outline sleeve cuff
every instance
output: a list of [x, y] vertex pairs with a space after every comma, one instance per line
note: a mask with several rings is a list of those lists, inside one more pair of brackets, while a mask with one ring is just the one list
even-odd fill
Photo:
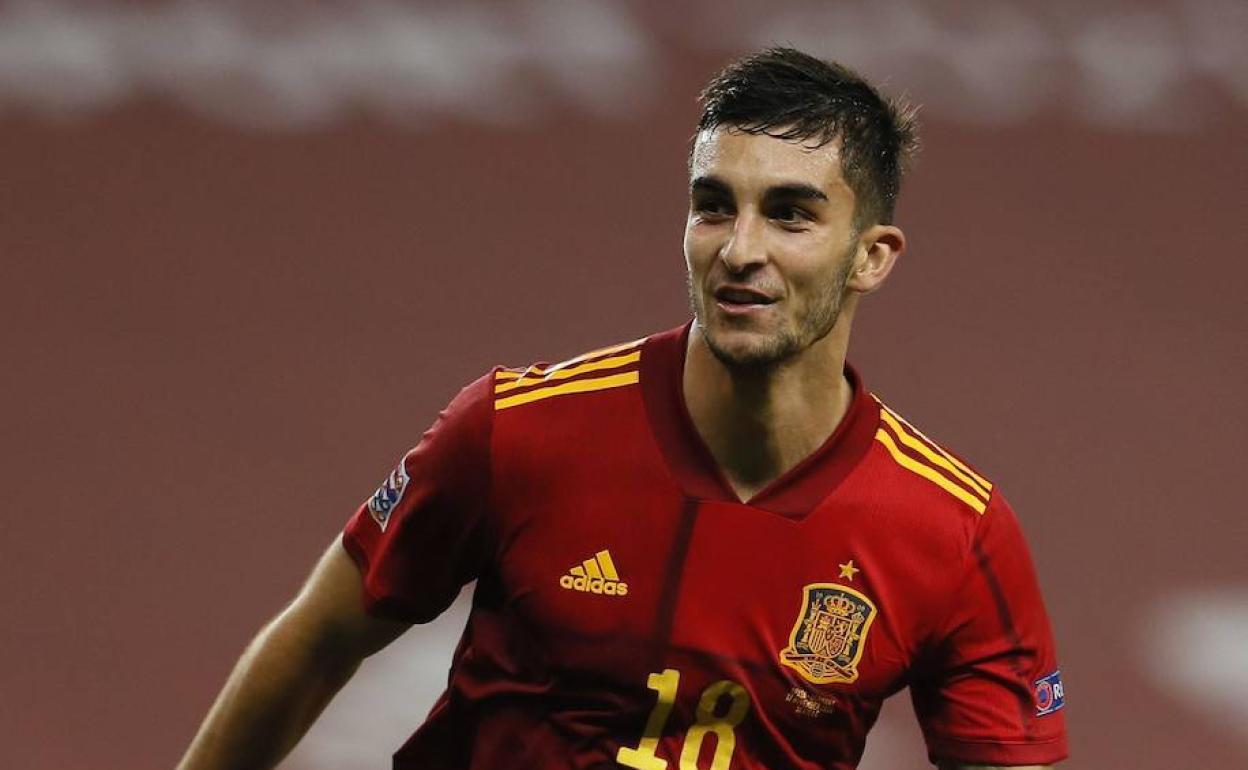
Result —
[[370, 589], [369, 581], [370, 569], [369, 550], [349, 527], [342, 533], [341, 541], [344, 548], [355, 563], [361, 574], [361, 597], [363, 606], [366, 613], [375, 617], [413, 624], [424, 624], [435, 618], [440, 611], [432, 612], [417, 606], [401, 597], [379, 595]]
[[929, 760], [934, 764], [951, 761], [972, 764], [1005, 766], [1050, 765], [1066, 759], [1069, 753], [1066, 735], [1060, 735], [1048, 740], [1022, 742], [1016, 741], [965, 740], [945, 737], [934, 737], [928, 740]]

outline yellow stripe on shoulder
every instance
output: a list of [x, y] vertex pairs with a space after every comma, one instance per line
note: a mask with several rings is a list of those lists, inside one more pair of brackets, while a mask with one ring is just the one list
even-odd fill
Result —
[[993, 484], [935, 442], [894, 410], [889, 407], [877, 398], [876, 399], [884, 412], [886, 412], [898, 422], [906, 427], [909, 432], [923, 440], [933, 449], [938, 452], [950, 463], [974, 479], [986, 492], [991, 492]]
[[903, 445], [917, 452], [930, 463], [946, 471], [960, 481], [974, 493], [987, 502], [992, 487], [979, 477], [974, 478], [962, 469], [969, 471], [964, 464], [952, 462], [951, 456], [941, 450], [934, 449], [926, 443], [905, 430], [892, 412], [885, 407], [880, 414], [882, 420], [891, 428]]
[[647, 339], [643, 337], [635, 340], [591, 351], [547, 367], [531, 366], [524, 369], [507, 369], [497, 372], [496, 380], [517, 380], [522, 378], [543, 377], [550, 373], [556, 372], [592, 359], [603, 357], [640, 347]]
[[881, 424], [875, 437], [886, 449], [898, 465], [928, 480], [982, 514], [991, 496], [993, 484], [925, 435], [877, 398], [879, 403]]
[[888, 433], [882, 429], [877, 429], [876, 440], [883, 444], [897, 463], [904, 468], [932, 482], [963, 502], [978, 513], [983, 514], [986, 509], [986, 503], [982, 500], [956, 484], [931, 467], [915, 460], [901, 451]]
[[498, 394], [542, 383], [567, 379], [585, 373], [625, 367], [640, 361], [640, 350], [632, 350], [631, 352], [591, 361], [566, 368], [551, 367], [542, 373], [524, 374], [517, 378], [506, 378], [495, 385], [494, 393]]
[[635, 370], [618, 374], [602, 377], [573, 380], [562, 384], [545, 386], [514, 395], [495, 400], [495, 410], [501, 410], [553, 397], [576, 393], [584, 393], [627, 386], [639, 382], [639, 372]]
[[534, 365], [523, 369], [501, 370], [496, 373], [494, 387], [496, 411], [559, 396], [623, 387], [640, 382], [639, 365], [641, 357], [641, 346], [646, 338], [636, 340], [595, 350], [553, 365], [545, 366]]

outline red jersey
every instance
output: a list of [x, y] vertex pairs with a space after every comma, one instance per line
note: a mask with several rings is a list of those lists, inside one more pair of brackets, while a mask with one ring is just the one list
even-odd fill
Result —
[[931, 758], [993, 765], [1048, 764], [1066, 757], [1062, 691], [1049, 626], [1026, 547], [1014, 514], [991, 483], [879, 402], [847, 367], [855, 397], [843, 421], [819, 450], [746, 502], [739, 501], [695, 431], [682, 399], [687, 326], [556, 365], [496, 370], [464, 389], [345, 529], [344, 544], [363, 572], [365, 603], [373, 614], [419, 623], [442, 613], [465, 583], [477, 579], [470, 617], [451, 665], [448, 687], [420, 728], [395, 755], [395, 768], [729, 770], [854, 768], [884, 699], [909, 686]]

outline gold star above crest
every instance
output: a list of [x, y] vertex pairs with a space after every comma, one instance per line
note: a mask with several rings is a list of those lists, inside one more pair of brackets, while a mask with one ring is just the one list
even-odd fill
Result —
[[852, 582], [856, 573], [862, 571], [854, 565], [854, 561], [852, 559], [845, 563], [839, 564], [840, 570], [840, 577], [846, 578]]

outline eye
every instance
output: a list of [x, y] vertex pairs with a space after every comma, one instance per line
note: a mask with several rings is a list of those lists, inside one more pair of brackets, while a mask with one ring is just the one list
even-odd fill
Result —
[[814, 219], [810, 212], [796, 205], [784, 204], [776, 206], [769, 214], [770, 218], [785, 225], [794, 225], [807, 223]]
[[692, 212], [703, 218], [709, 220], [730, 216], [734, 213], [730, 201], [718, 197], [708, 196], [693, 199], [691, 206]]

